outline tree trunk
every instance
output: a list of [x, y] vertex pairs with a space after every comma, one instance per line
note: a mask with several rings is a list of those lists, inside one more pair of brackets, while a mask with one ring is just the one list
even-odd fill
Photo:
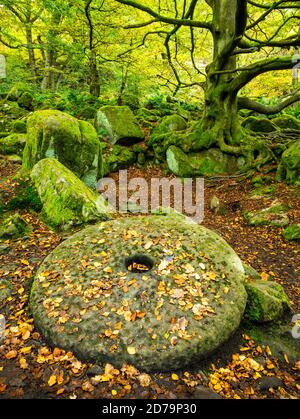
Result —
[[[214, 54], [213, 61], [207, 68], [207, 78], [205, 92], [205, 107], [203, 117], [200, 123], [200, 137], [197, 142], [201, 148], [208, 148], [217, 142], [222, 151], [228, 152], [234, 154], [240, 154], [238, 145], [241, 137], [241, 128], [238, 117], [237, 92], [232, 91], [230, 84], [234, 73], [229, 72], [236, 70], [236, 58], [230, 54], [234, 50], [238, 30], [237, 25], [237, 11], [238, 6], [237, 1], [227, 0], [214, 2]], [[230, 73], [216, 74], [216, 73], [225, 71]]]
[[29, 59], [29, 63], [32, 75], [33, 81], [35, 82], [37, 77], [36, 68], [36, 63], [35, 56], [34, 52], [33, 45], [32, 28], [30, 23], [29, 25], [26, 25], [26, 36], [28, 55]]
[[101, 92], [100, 85], [100, 80], [97, 63], [97, 58], [95, 50], [91, 50], [90, 63], [90, 69], [89, 67], [90, 75], [89, 80], [90, 90], [90, 94], [98, 98], [100, 95], [100, 90]]

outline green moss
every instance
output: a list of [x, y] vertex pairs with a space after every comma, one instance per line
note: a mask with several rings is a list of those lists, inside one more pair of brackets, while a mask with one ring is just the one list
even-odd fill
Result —
[[95, 130], [91, 124], [85, 121], [79, 121], [71, 116], [59, 111], [48, 111], [47, 110], [34, 112], [28, 119], [28, 135], [23, 157], [22, 173], [28, 173], [39, 160], [50, 157], [55, 158], [72, 171], [90, 187], [95, 188], [101, 169], [101, 153], [100, 144]]
[[297, 141], [290, 146], [282, 155], [282, 159], [278, 167], [276, 178], [279, 181], [286, 180], [288, 184], [300, 185], [300, 141]]
[[31, 173], [31, 177], [37, 190], [43, 206], [42, 214], [46, 222], [51, 226], [57, 229], [67, 229], [73, 226], [96, 221], [109, 219], [111, 211], [109, 206], [100, 195], [90, 189], [68, 169], [55, 159], [44, 159], [35, 165]]
[[95, 126], [99, 135], [108, 140], [113, 145], [117, 143], [123, 144], [139, 142], [143, 140], [144, 136], [133, 113], [129, 107], [125, 106], [105, 106], [100, 108], [95, 118]]
[[126, 169], [136, 162], [136, 154], [132, 150], [127, 147], [122, 146], [118, 145], [114, 145], [111, 149], [106, 150], [103, 160], [104, 162], [104, 175], [120, 170]]
[[264, 118], [259, 118], [251, 116], [245, 119], [242, 124], [243, 127], [250, 130], [254, 132], [264, 132], [266, 133], [278, 131], [276, 126], [273, 122], [268, 119]]
[[290, 302], [283, 289], [280, 285], [272, 282], [257, 280], [249, 282], [245, 285], [248, 297], [245, 315], [249, 320], [260, 323], [275, 321], [282, 317], [286, 310], [290, 309]]
[[286, 213], [290, 209], [285, 205], [281, 204], [280, 202], [274, 201], [270, 207], [255, 211], [249, 212], [251, 211], [246, 211], [243, 213], [245, 221], [252, 226], [262, 226], [281, 227], [285, 226], [289, 224], [289, 218]]
[[6, 209], [10, 210], [21, 209], [31, 209], [39, 213], [42, 209], [42, 204], [35, 187], [30, 179], [24, 177], [18, 181], [18, 183], [15, 187], [15, 197], [10, 200], [6, 205]]
[[282, 129], [287, 129], [300, 130], [300, 122], [298, 119], [291, 115], [283, 115], [281, 116], [276, 118], [272, 120], [272, 122]]
[[27, 130], [27, 125], [26, 120], [17, 120], [12, 123], [12, 132], [15, 133], [19, 133], [26, 134]]
[[15, 155], [21, 156], [23, 155], [23, 151], [26, 143], [27, 136], [24, 134], [12, 134], [8, 136], [1, 139], [0, 140], [0, 154], [7, 155]]
[[286, 240], [300, 240], [300, 224], [292, 224], [294, 225], [290, 225], [284, 230], [283, 235]]

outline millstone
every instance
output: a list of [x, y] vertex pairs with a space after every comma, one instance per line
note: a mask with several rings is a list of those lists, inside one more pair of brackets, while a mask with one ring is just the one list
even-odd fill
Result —
[[36, 275], [31, 294], [30, 303], [36, 325], [51, 344], [73, 352], [83, 360], [98, 362], [110, 362], [117, 366], [128, 363], [149, 371], [183, 368], [209, 354], [227, 340], [239, 325], [246, 303], [246, 294], [243, 283], [244, 271], [241, 261], [229, 245], [215, 233], [201, 226], [185, 222], [182, 218], [169, 216], [151, 216], [126, 218], [91, 226], [76, 234], [61, 244], [45, 260]]

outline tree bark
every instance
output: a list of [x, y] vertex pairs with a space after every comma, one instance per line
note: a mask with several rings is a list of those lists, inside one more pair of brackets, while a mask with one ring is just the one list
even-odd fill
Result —
[[36, 65], [35, 55], [33, 46], [33, 42], [32, 29], [31, 24], [27, 24], [26, 27], [26, 36], [28, 55], [29, 59], [29, 63], [33, 80], [33, 82], [35, 82], [37, 78]]

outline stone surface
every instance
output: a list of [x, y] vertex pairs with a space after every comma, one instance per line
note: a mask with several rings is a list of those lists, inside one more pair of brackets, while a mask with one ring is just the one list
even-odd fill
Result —
[[49, 225], [55, 228], [62, 229], [67, 229], [74, 226], [99, 220], [105, 220], [110, 218], [109, 213], [110, 208], [104, 199], [97, 193], [88, 188], [79, 178], [57, 160], [51, 158], [42, 160], [35, 165], [31, 173], [31, 177], [37, 190], [43, 206], [42, 214]]
[[27, 140], [26, 134], [12, 134], [4, 138], [0, 139], [0, 154], [7, 155], [17, 155], [21, 157], [26, 143], [26, 138]]
[[113, 172], [121, 170], [126, 169], [136, 162], [136, 155], [129, 147], [121, 146], [116, 144], [106, 151], [103, 156], [103, 174], [106, 175]]
[[245, 220], [249, 225], [254, 226], [262, 226], [279, 227], [283, 227], [289, 225], [289, 218], [286, 213], [289, 208], [279, 202], [275, 201], [270, 205], [272, 206], [259, 210], [251, 212], [247, 211], [243, 213]]
[[246, 289], [248, 297], [245, 316], [252, 321], [262, 323], [274, 321], [280, 319], [286, 311], [290, 309], [290, 302], [283, 289], [282, 286], [274, 282], [258, 280], [252, 280], [246, 283]]
[[144, 134], [138, 124], [137, 120], [129, 107], [125, 106], [105, 106], [100, 108], [95, 117], [95, 126], [99, 135], [106, 139], [113, 145], [117, 143], [122, 144], [132, 144], [137, 142], [141, 142], [144, 138]]
[[265, 391], [270, 389], [271, 388], [275, 389], [279, 387], [284, 387], [284, 384], [282, 380], [275, 376], [270, 376], [272, 377], [263, 377], [259, 380], [258, 385], [258, 386], [261, 391]]
[[286, 240], [300, 240], [300, 223], [298, 224], [294, 224], [290, 225], [284, 230], [283, 235]]
[[46, 259], [37, 272], [31, 293], [30, 304], [36, 325], [51, 344], [74, 352], [79, 357], [96, 363], [110, 362], [117, 366], [128, 363], [145, 370], [177, 370], [208, 355], [229, 338], [239, 325], [246, 303], [246, 294], [244, 286], [244, 271], [241, 261], [229, 245], [215, 233], [199, 225], [186, 223], [181, 218], [173, 217], [150, 216], [119, 219], [90, 227], [76, 234], [56, 248]]
[[237, 172], [243, 165], [239, 166], [240, 161], [234, 157], [224, 154], [218, 149], [210, 149], [202, 152], [185, 154], [179, 147], [172, 146], [167, 149], [167, 161], [169, 169], [177, 176], [183, 177], [204, 176], [209, 176], [219, 174], [231, 174]]
[[24, 172], [29, 172], [38, 161], [50, 157], [55, 158], [79, 177], [89, 187], [95, 188], [101, 171], [101, 153], [100, 144], [94, 127], [89, 123], [85, 121], [80, 121], [69, 115], [58, 111], [49, 111], [46, 110], [34, 112], [28, 119], [27, 124], [27, 140], [23, 155], [23, 163], [22, 168]]

